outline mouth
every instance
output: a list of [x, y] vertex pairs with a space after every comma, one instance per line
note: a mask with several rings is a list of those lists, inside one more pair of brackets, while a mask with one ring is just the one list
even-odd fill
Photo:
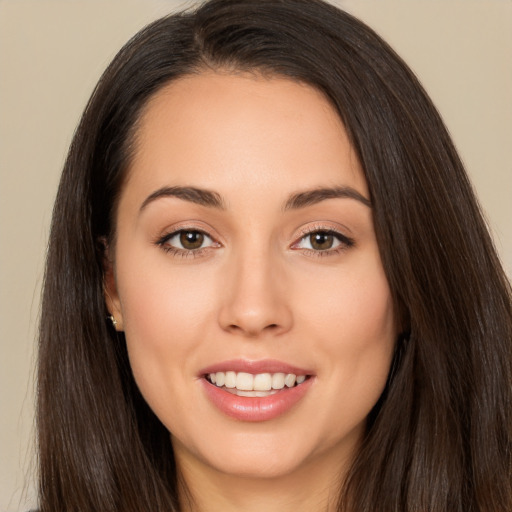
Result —
[[238, 359], [215, 364], [203, 369], [198, 375], [206, 397], [215, 408], [225, 415], [239, 421], [250, 422], [258, 422], [271, 420], [287, 414], [298, 407], [311, 394], [311, 390], [316, 379], [316, 375], [311, 371], [279, 361], [270, 359], [254, 361]]
[[218, 371], [206, 374], [202, 377], [209, 383], [229, 393], [242, 397], [267, 397], [279, 393], [280, 391], [299, 386], [311, 377], [311, 375], [279, 372], [273, 373], [260, 373], [254, 374], [246, 372], [226, 371]]

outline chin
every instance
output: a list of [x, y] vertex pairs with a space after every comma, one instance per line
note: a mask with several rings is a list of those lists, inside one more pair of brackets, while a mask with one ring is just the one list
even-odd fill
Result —
[[285, 477], [294, 473], [302, 467], [302, 461], [300, 455], [296, 453], [291, 457], [259, 453], [245, 453], [242, 457], [239, 453], [224, 457], [220, 460], [211, 460], [209, 465], [214, 469], [224, 474], [239, 478], [250, 479], [273, 479]]
[[[254, 432], [255, 425], [251, 425], [249, 431], [241, 432], [229, 432], [220, 437], [213, 435], [211, 431], [192, 447], [190, 443], [183, 444], [178, 442], [175, 446], [184, 456], [184, 449], [192, 459], [198, 460], [212, 471], [228, 476], [249, 479], [279, 479], [303, 472], [308, 473], [314, 469], [319, 461], [328, 461], [328, 465], [338, 466], [340, 457], [346, 451], [330, 435], [319, 437], [298, 428], [293, 431], [288, 429], [271, 428], [270, 421], [266, 432]], [[263, 430], [261, 423], [257, 428]]]

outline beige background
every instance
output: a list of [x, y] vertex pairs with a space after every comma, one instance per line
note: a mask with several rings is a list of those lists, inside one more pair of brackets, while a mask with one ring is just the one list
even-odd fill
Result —
[[[0, 0], [0, 389], [0, 511], [26, 510], [34, 505], [33, 408], [34, 345], [44, 256], [53, 199], [66, 150], [82, 109], [99, 75], [121, 45], [144, 24], [178, 6], [189, 5], [194, 2], [152, 0]], [[512, 191], [512, 0], [347, 0], [338, 2], [370, 24], [393, 45], [417, 73], [441, 111], [468, 168], [487, 216], [506, 269], [512, 276], [512, 209], [510, 196]]]

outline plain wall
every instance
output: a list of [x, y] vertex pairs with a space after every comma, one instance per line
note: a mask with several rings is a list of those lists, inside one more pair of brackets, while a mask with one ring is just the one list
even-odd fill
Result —
[[[28, 510], [34, 504], [33, 392], [34, 352], [44, 259], [53, 200], [67, 148], [84, 105], [102, 71], [123, 43], [145, 24], [177, 7], [194, 3], [167, 0], [0, 0], [0, 388], [0, 511]], [[468, 169], [481, 201], [506, 269], [512, 275], [512, 21], [512, 1], [506, 0], [348, 0], [336, 2], [360, 17], [387, 39], [413, 68], [440, 110]]]

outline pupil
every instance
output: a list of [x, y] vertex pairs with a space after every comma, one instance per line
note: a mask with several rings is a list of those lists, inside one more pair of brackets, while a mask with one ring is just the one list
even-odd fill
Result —
[[200, 248], [203, 243], [204, 239], [204, 235], [202, 233], [195, 231], [183, 231], [180, 235], [180, 241], [182, 245], [185, 249], [191, 250], [195, 249]]
[[326, 250], [331, 248], [333, 244], [333, 235], [325, 232], [320, 232], [313, 234], [310, 238], [311, 245], [314, 249], [321, 250]]

